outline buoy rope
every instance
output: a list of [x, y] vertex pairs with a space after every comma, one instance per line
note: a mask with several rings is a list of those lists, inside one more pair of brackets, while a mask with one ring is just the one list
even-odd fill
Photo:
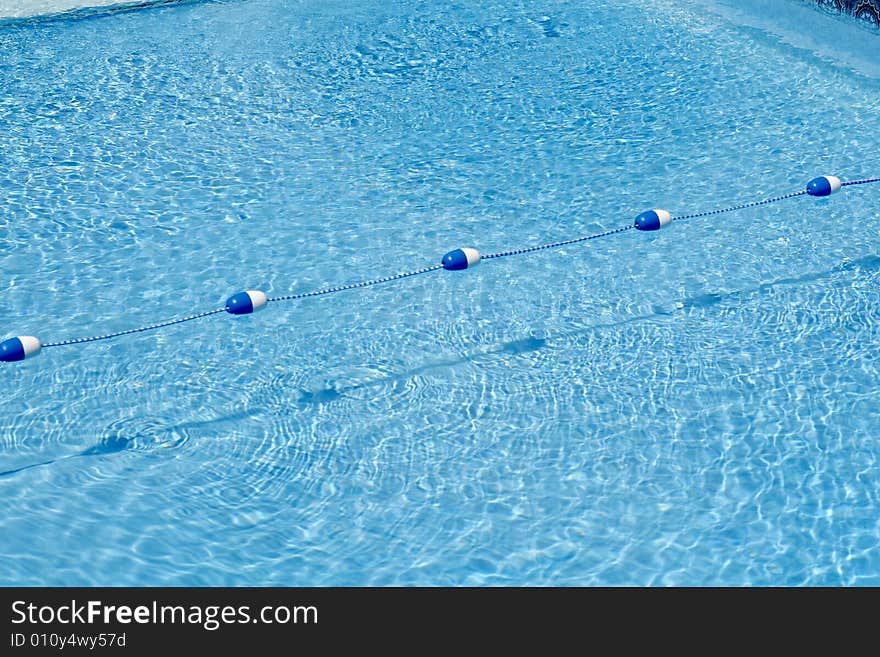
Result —
[[871, 183], [880, 182], [880, 178], [870, 178], [864, 179], [854, 181], [844, 182], [841, 183], [841, 187], [853, 186]]
[[[531, 253], [589, 241], [629, 231], [636, 227], [642, 230], [655, 230], [671, 222], [707, 217], [749, 208], [754, 208], [805, 195], [826, 196], [840, 188], [880, 182], [880, 178], [869, 178], [845, 182], [833, 177], [822, 177], [811, 181], [806, 190], [799, 191], [714, 210], [672, 217], [665, 211], [650, 211], [651, 219], [645, 223], [638, 223], [642, 216], [633, 224], [581, 237], [523, 248], [481, 255], [474, 249], [470, 248], [457, 250], [446, 255], [440, 264], [363, 281], [306, 292], [268, 298], [260, 291], [254, 297], [256, 304], [249, 301], [246, 312], [253, 312], [268, 303], [293, 301], [377, 285], [433, 272], [443, 269], [464, 269], [480, 260], [494, 259]], [[219, 308], [179, 318], [121, 331], [96, 336], [77, 338], [42, 344], [42, 348], [66, 346], [102, 341], [122, 336], [150, 331], [207, 317], [227, 311], [239, 315], [241, 311], [233, 311], [228, 302], [226, 308]], [[19, 360], [33, 352], [34, 347], [30, 346], [22, 353], [20, 343], [10, 347], [17, 352], [15, 357], [4, 358], [8, 360]], [[40, 348], [39, 342], [32, 338], [27, 338], [29, 346], [36, 343], [36, 351]], [[821, 190], [812, 186], [819, 181]], [[665, 215], [665, 219], [659, 218], [658, 212]]]
[[291, 301], [313, 297], [321, 296], [354, 289], [367, 287], [401, 279], [435, 271], [443, 268], [442, 264], [436, 265], [419, 269], [365, 281], [328, 288], [321, 289], [316, 291], [273, 297], [268, 298], [267, 302], [272, 302]]
[[51, 343], [42, 344], [42, 348], [46, 348], [94, 342], [113, 338], [125, 335], [149, 331], [202, 318], [226, 311], [225, 307], [183, 317], [145, 326], [92, 337], [88, 337], [72, 339]]
[[633, 224], [591, 235], [568, 240], [544, 244], [526, 248], [483, 255], [481, 255], [481, 259], [492, 259], [525, 254], [547, 249], [555, 248], [596, 239], [623, 232], [634, 228]]
[[672, 221], [680, 221], [711, 216], [739, 210], [757, 207], [774, 203], [791, 198], [807, 195], [806, 190], [800, 191], [756, 201], [733, 206], [725, 208], [685, 215], [672, 217]]
[[[219, 308], [189, 316], [127, 330], [96, 336], [72, 339], [51, 343], [42, 344], [42, 348], [47, 348], [100, 341], [135, 333], [144, 332], [190, 321], [225, 312], [227, 308]], [[269, 298], [268, 302], [290, 301], [335, 293], [347, 290], [366, 287], [442, 269], [442, 264], [380, 278], [304, 293]]]

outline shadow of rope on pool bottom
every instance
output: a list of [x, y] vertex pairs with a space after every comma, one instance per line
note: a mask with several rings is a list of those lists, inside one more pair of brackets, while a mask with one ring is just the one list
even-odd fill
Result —
[[[257, 416], [262, 413], [261, 408], [239, 412], [206, 420], [186, 422], [170, 425], [153, 421], [134, 431], [111, 427], [109, 434], [96, 444], [78, 453], [1, 472], [0, 479], [32, 469], [51, 465], [60, 461], [83, 457], [106, 456], [126, 451], [151, 450], [157, 447], [176, 447], [185, 442], [186, 431]], [[752, 288], [723, 293], [707, 293], [690, 297], [680, 302], [671, 310], [657, 308], [654, 312], [556, 335], [556, 339], [584, 334], [589, 332], [612, 329], [674, 315], [677, 311], [710, 308], [723, 302], [766, 293], [778, 287], [799, 285], [827, 279], [838, 273], [855, 271], [868, 272], [880, 271], [880, 256], [872, 255], [849, 261], [825, 271], [778, 279]], [[479, 357], [504, 354], [517, 355], [538, 351], [548, 345], [549, 338], [530, 336], [506, 342], [495, 348], [471, 353], [461, 358], [429, 363], [396, 375], [378, 378], [350, 385], [328, 387], [315, 391], [303, 391], [296, 401], [303, 406], [329, 404], [353, 392], [401, 382], [423, 374], [470, 363]], [[171, 441], [156, 438], [169, 435], [182, 436]]]

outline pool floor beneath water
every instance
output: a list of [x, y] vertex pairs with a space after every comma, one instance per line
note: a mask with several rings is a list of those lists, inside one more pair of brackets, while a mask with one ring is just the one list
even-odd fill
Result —
[[[517, 257], [269, 307], [245, 318], [222, 314], [148, 333], [54, 350], [0, 368], [4, 413], [0, 421], [1, 585], [880, 585], [878, 404], [880, 236], [873, 228], [880, 185], [863, 185], [821, 199], [799, 198]], [[754, 3], [647, 0], [456, 4], [254, 0], [182, 4], [84, 19], [0, 23], [0, 313], [5, 337], [36, 334], [45, 342], [109, 333], [214, 308], [242, 289], [292, 295], [440, 264], [441, 256], [463, 246], [491, 254], [612, 230], [652, 207], [678, 216], [798, 191], [819, 174], [857, 181], [880, 173], [880, 36], [792, 1], [786, 13], [753, 13]]]

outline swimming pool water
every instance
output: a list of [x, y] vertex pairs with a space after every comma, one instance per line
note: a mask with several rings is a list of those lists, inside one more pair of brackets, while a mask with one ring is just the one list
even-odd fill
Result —
[[[821, 200], [801, 198], [644, 234], [633, 231], [589, 243], [292, 304], [277, 304], [244, 319], [224, 315], [110, 342], [48, 350], [34, 361], [0, 367], [0, 585], [797, 585], [880, 585], [880, 393], [877, 386], [880, 351], [880, 186], [864, 186]], [[663, 206], [677, 215], [793, 191], [826, 172], [851, 180], [880, 173], [880, 49], [853, 53], [846, 44], [880, 38], [851, 23], [810, 10], [802, 44], [767, 18], [745, 21], [735, 3], [658, 0], [448, 3], [255, 0], [195, 3], [76, 20], [0, 24], [0, 337], [31, 333], [52, 341], [119, 330], [216, 307], [241, 288], [285, 295], [436, 264], [447, 250], [468, 245], [490, 253], [624, 226], [643, 209]], [[814, 42], [825, 27], [853, 36], [821, 47]]]

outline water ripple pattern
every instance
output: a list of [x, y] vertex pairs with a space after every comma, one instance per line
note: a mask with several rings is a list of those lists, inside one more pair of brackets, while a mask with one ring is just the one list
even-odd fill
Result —
[[[64, 350], [0, 371], [1, 584], [36, 585], [676, 585], [879, 585], [880, 395], [880, 236], [876, 229], [878, 184], [833, 196], [760, 205], [659, 231], [608, 237], [599, 249], [564, 243], [536, 258], [499, 258], [472, 272], [444, 272], [292, 304], [285, 311], [170, 325], [161, 330]], [[52, 338], [109, 334], [222, 305], [231, 291], [260, 288], [274, 298], [337, 287], [414, 267], [461, 245], [499, 254], [611, 231], [650, 206], [685, 211], [776, 196], [826, 172], [856, 182], [880, 172], [878, 47], [855, 56], [844, 50], [872, 35], [817, 44], [829, 19], [838, 36], [848, 23], [810, 11], [809, 43], [709, 1], [677, 0], [447, 3], [253, 0], [174, 4], [146, 11], [106, 13], [85, 20], [15, 21], [0, 25], [0, 304], [4, 336], [35, 317], [34, 333]]]
[[0, 21], [25, 20], [65, 20], [92, 17], [111, 12], [128, 11], [198, 0], [15, 0], [0, 0]]

